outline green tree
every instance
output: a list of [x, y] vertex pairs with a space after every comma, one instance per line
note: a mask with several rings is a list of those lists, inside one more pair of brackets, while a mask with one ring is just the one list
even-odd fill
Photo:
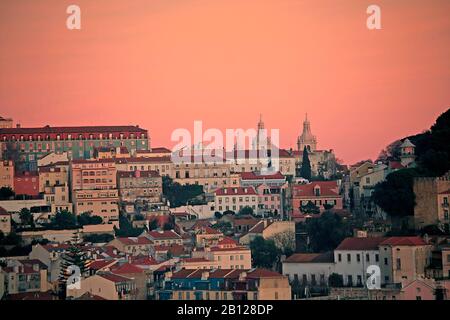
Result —
[[82, 226], [87, 225], [94, 225], [101, 224], [103, 223], [103, 219], [99, 216], [94, 215], [93, 217], [89, 212], [86, 212], [81, 214], [77, 217], [78, 224]]
[[126, 216], [122, 214], [119, 214], [119, 229], [115, 228], [114, 226], [115, 234], [118, 237], [136, 237], [140, 235], [145, 230], [142, 228], [133, 228], [133, 227], [132, 223], [128, 220]]
[[149, 223], [149, 231], [155, 230], [158, 229], [159, 225], [157, 219], [152, 219]]
[[328, 281], [328, 285], [331, 287], [343, 287], [344, 285], [343, 281], [343, 277], [342, 275], [335, 273], [333, 273], [329, 276]]
[[326, 211], [318, 218], [311, 218], [306, 221], [306, 231], [310, 239], [310, 249], [314, 252], [321, 252], [333, 250], [338, 246], [341, 241], [347, 237], [351, 236], [352, 232], [351, 227], [338, 215], [328, 211]]
[[199, 196], [204, 194], [202, 185], [189, 185], [191, 184], [182, 185], [178, 183], [173, 181], [170, 177], [164, 175], [163, 180], [163, 193], [166, 199], [170, 201], [170, 207], [177, 207], [185, 205], [191, 200]]
[[222, 217], [223, 216], [220, 212], [216, 211], [214, 214], [215, 218], [218, 220], [220, 220]]
[[254, 267], [268, 268], [272, 268], [278, 261], [280, 255], [280, 251], [275, 244], [274, 240], [265, 240], [262, 236], [257, 236], [252, 242], [251, 240], [250, 246], [253, 263]]
[[307, 201], [309, 202], [305, 205], [300, 207], [300, 211], [305, 214], [318, 214], [320, 213], [320, 209], [311, 201]]
[[113, 240], [114, 238], [114, 236], [110, 234], [90, 234], [83, 237], [84, 242], [99, 243], [107, 243]]
[[232, 226], [230, 222], [220, 221], [219, 221], [211, 227], [215, 228], [224, 234], [225, 235], [231, 235], [234, 233], [233, 230]]
[[411, 216], [414, 214], [415, 198], [413, 187], [414, 177], [419, 175], [415, 169], [403, 169], [390, 173], [386, 178], [386, 180], [376, 185], [372, 197], [375, 203], [388, 214], [393, 217], [400, 217]]
[[66, 210], [63, 210], [58, 212], [53, 216], [51, 220], [50, 227], [54, 228], [55, 229], [72, 229], [77, 227], [77, 219], [75, 215], [70, 212]]
[[252, 208], [248, 206], [247, 206], [243, 207], [243, 208], [239, 210], [238, 215], [244, 216], [247, 215], [253, 215], [254, 212]]
[[303, 152], [302, 165], [301, 164], [300, 176], [308, 180], [311, 180], [311, 166], [308, 154], [308, 151], [305, 145]]
[[14, 198], [15, 194], [13, 190], [9, 187], [1, 187], [0, 190], [0, 200], [9, 200]]
[[27, 208], [22, 208], [19, 214], [19, 215], [22, 225], [34, 226], [34, 220], [33, 215], [29, 209]]
[[66, 294], [67, 284], [68, 278], [76, 272], [72, 268], [79, 268], [80, 274], [78, 275], [82, 276], [86, 275], [89, 270], [87, 264], [88, 260], [86, 254], [82, 249], [79, 238], [75, 232], [75, 234], [71, 241], [71, 246], [67, 250], [62, 256], [62, 260], [60, 266], [59, 284], [61, 297], [65, 298]]

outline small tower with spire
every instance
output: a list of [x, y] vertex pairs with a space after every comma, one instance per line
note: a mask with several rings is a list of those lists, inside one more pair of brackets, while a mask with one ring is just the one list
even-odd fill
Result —
[[400, 146], [401, 154], [400, 159], [401, 157], [401, 164], [405, 167], [410, 167], [414, 166], [416, 157], [415, 154], [415, 146], [407, 137]]
[[312, 152], [316, 150], [317, 148], [317, 142], [316, 137], [312, 134], [311, 129], [310, 122], [309, 122], [307, 113], [306, 113], [304, 122], [303, 123], [303, 130], [302, 134], [298, 137], [297, 144], [298, 149], [299, 151], [303, 151], [305, 147], [306, 147], [308, 151]]
[[270, 149], [271, 143], [270, 137], [268, 137], [267, 130], [265, 129], [265, 125], [262, 119], [262, 114], [260, 114], [259, 121], [257, 125], [257, 132], [255, 140], [253, 142], [253, 147], [257, 150], [266, 150]]

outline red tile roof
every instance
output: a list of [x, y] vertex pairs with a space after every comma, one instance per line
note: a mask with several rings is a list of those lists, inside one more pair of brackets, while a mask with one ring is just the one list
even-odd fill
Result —
[[0, 134], [39, 134], [62, 133], [110, 133], [121, 132], [119, 133], [134, 132], [147, 133], [147, 130], [140, 128], [136, 126], [85, 126], [63, 127], [58, 127], [44, 126], [46, 127], [34, 128], [0, 128]]
[[154, 243], [149, 239], [145, 237], [141, 236], [143, 237], [132, 238], [134, 237], [120, 237], [116, 239], [118, 240], [125, 245], [149, 245]]
[[175, 232], [171, 230], [166, 230], [164, 231], [149, 231], [148, 234], [151, 237], [156, 240], [173, 239], [181, 239], [180, 235], [179, 235]]
[[269, 175], [257, 174], [254, 172], [242, 172], [241, 175], [241, 179], [244, 180], [259, 180], [263, 179], [266, 180], [277, 179], [277, 180], [281, 179], [285, 179], [285, 176], [278, 172]]
[[101, 276], [101, 277], [113, 282], [117, 283], [122, 282], [126, 282], [131, 281], [131, 279], [126, 277], [121, 276], [116, 274], [110, 273], [102, 273], [97, 275]]
[[119, 266], [113, 266], [112, 270], [112, 273], [117, 274], [129, 274], [140, 273], [144, 273], [144, 270], [141, 268], [133, 264], [127, 263], [126, 263]]
[[229, 245], [238, 245], [238, 243], [236, 241], [229, 237], [224, 237], [223, 239], [218, 242], [218, 246]]
[[267, 278], [280, 277], [284, 277], [279, 273], [271, 270], [259, 268], [257, 268], [249, 271], [248, 270], [247, 277], [252, 278]]
[[299, 185], [293, 185], [293, 197], [314, 197], [316, 196], [314, 191], [316, 187], [320, 187], [320, 196], [339, 196], [338, 186], [336, 181], [318, 181], [307, 184]]
[[449, 190], [438, 193], [440, 194], [444, 194], [442, 195], [446, 194], [450, 194], [450, 188]]
[[116, 260], [96, 260], [94, 261], [93, 261], [88, 265], [90, 269], [95, 270], [99, 270], [106, 267], [110, 266], [116, 263], [118, 261]]
[[218, 230], [208, 226], [198, 226], [194, 229], [197, 231], [200, 231], [201, 234], [207, 234], [211, 235], [214, 234], [219, 235], [223, 233]]
[[9, 216], [10, 214], [2, 207], [0, 207], [0, 215], [5, 215]]
[[253, 187], [228, 187], [224, 188], [220, 188], [215, 191], [216, 196], [225, 196], [244, 195], [257, 195], [257, 193]]
[[350, 237], [352, 238], [347, 238], [342, 241], [336, 249], [337, 250], [377, 250], [379, 245], [387, 238], [383, 237], [372, 237], [364, 238]]
[[381, 245], [398, 246], [418, 246], [427, 245], [427, 244], [421, 237], [415, 236], [411, 236], [413, 237], [391, 237], [382, 242]]
[[296, 253], [287, 258], [284, 262], [285, 263], [333, 263], [334, 261], [334, 255], [332, 251], [324, 253]]

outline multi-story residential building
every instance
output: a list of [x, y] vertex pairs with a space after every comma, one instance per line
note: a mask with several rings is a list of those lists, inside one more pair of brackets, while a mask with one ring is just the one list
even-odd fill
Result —
[[166, 156], [158, 157], [135, 157], [127, 158], [115, 159], [116, 163], [116, 167], [118, 171], [138, 171], [136, 170], [145, 171], [154, 171], [158, 172], [162, 176], [172, 176], [172, 168], [173, 164], [170, 157]]
[[85, 212], [102, 217], [105, 223], [109, 223], [118, 224], [119, 212], [118, 202], [119, 198], [117, 187], [117, 170], [113, 159], [102, 159], [98, 160], [72, 160], [70, 169], [72, 196], [72, 201], [74, 205], [74, 211], [77, 215]]
[[224, 237], [222, 240], [218, 241], [217, 245], [203, 248], [192, 253], [192, 257], [183, 259], [180, 262], [181, 267], [187, 269], [209, 269], [213, 268], [222, 269], [247, 269], [251, 268], [251, 250], [247, 247], [239, 245], [237, 242], [228, 237]]
[[154, 242], [143, 236], [138, 237], [119, 237], [114, 239], [107, 244], [113, 247], [122, 252], [133, 255], [133, 256], [142, 254], [144, 255], [148, 255]]
[[183, 269], [173, 273], [166, 273], [163, 288], [157, 292], [157, 298], [161, 300], [291, 300], [291, 289], [288, 282], [288, 278], [276, 272], [264, 269], [213, 269], [191, 270]]
[[152, 272], [147, 270], [147, 271], [140, 267], [134, 263], [125, 263], [123, 264], [115, 264], [111, 267], [111, 271], [113, 274], [123, 276], [134, 280], [135, 286], [136, 287], [135, 294], [135, 300], [147, 300], [150, 296], [152, 291], [151, 284]]
[[286, 190], [288, 186], [287, 183], [282, 186], [269, 186], [265, 184], [259, 185], [256, 189], [258, 196], [258, 207], [255, 213], [263, 217], [267, 215], [280, 215], [282, 218], [284, 215], [284, 211]]
[[273, 239], [275, 243], [279, 248], [283, 248], [284, 246], [289, 245], [291, 249], [295, 250], [295, 221], [280, 221], [268, 219], [261, 220], [251, 228], [250, 228], [246, 234], [242, 235], [239, 239], [239, 243], [245, 245], [249, 245], [255, 238], [259, 236], [265, 239]]
[[318, 287], [324, 287], [328, 286], [328, 282], [329, 276], [335, 272], [334, 252], [326, 252], [324, 253], [296, 253], [287, 258], [282, 265], [282, 273], [287, 276], [291, 282], [296, 281], [302, 286], [311, 288]]
[[11, 214], [7, 212], [4, 208], [0, 207], [0, 230], [4, 235], [8, 235], [11, 231]]
[[432, 246], [419, 237], [390, 237], [379, 244], [381, 275], [383, 283], [390, 283], [401, 284], [404, 286], [417, 279], [425, 276], [425, 270], [431, 260], [431, 256]]
[[94, 153], [94, 148], [102, 146], [115, 147], [125, 146], [133, 155], [138, 150], [145, 150], [149, 149], [149, 138], [147, 130], [142, 129], [136, 126], [121, 126], [67, 127], [54, 127], [46, 126], [41, 128], [4, 128], [0, 129], [0, 148], [2, 151], [3, 158], [9, 158], [8, 153], [15, 152], [19, 152], [19, 159], [25, 163], [25, 168], [20, 170], [37, 170], [37, 160], [44, 156], [50, 152], [60, 153], [67, 152], [70, 159], [89, 159], [93, 157]]
[[47, 186], [44, 189], [44, 198], [46, 202], [51, 208], [51, 213], [54, 214], [63, 210], [67, 211], [72, 212], [73, 208], [72, 204], [69, 198], [69, 187], [67, 183], [61, 185]]
[[228, 211], [232, 211], [237, 212], [245, 207], [249, 207], [256, 211], [258, 206], [259, 199], [256, 190], [252, 187], [227, 187], [225, 188], [221, 188], [215, 191], [215, 210], [221, 213]]
[[170, 157], [172, 153], [172, 151], [164, 147], [156, 147], [149, 150], [137, 150], [136, 155], [136, 157], [149, 157], [147, 158], [154, 157]]
[[138, 170], [133, 172], [123, 171], [119, 171], [117, 175], [120, 198], [121, 201], [130, 202], [134, 202], [137, 200], [144, 200], [151, 203], [161, 202], [162, 196], [162, 178], [157, 171], [142, 171]]
[[269, 187], [283, 187], [286, 183], [286, 177], [279, 172], [268, 174], [263, 174], [259, 172], [241, 172], [240, 175], [240, 185], [243, 187], [257, 187], [264, 184]]
[[70, 246], [69, 244], [64, 244], [50, 243], [45, 245], [37, 244], [32, 246], [32, 250], [29, 255], [29, 258], [39, 260], [47, 266], [48, 276], [49, 282], [54, 283], [58, 280], [60, 274], [61, 268], [62, 256]]
[[165, 231], [160, 230], [158, 231], [150, 231], [144, 235], [154, 243], [154, 245], [168, 245], [177, 244], [181, 245], [183, 244], [183, 240], [181, 236], [179, 234], [172, 230], [163, 230]]
[[68, 290], [67, 295], [77, 298], [86, 293], [89, 293], [103, 298], [107, 300], [136, 300], [138, 295], [135, 280], [125, 276], [108, 272], [99, 272], [92, 276], [82, 279], [80, 283], [80, 289], [76, 289]]
[[37, 198], [39, 195], [40, 190], [39, 183], [39, 177], [38, 172], [33, 172], [27, 171], [25, 172], [16, 173], [14, 177], [14, 190], [17, 195], [25, 195]]
[[311, 202], [313, 204], [321, 210], [319, 211], [324, 211], [327, 207], [331, 207], [335, 209], [343, 209], [343, 199], [339, 192], [339, 187], [337, 181], [317, 181], [307, 184], [292, 185], [292, 206], [293, 214], [302, 214], [301, 208]]
[[415, 178], [413, 188], [415, 195], [414, 219], [416, 228], [419, 229], [429, 225], [441, 225], [449, 231], [450, 229], [449, 211], [450, 209], [449, 204], [450, 176], [450, 172], [447, 172], [444, 176], [438, 177], [421, 177]]
[[[338, 274], [342, 276], [343, 284], [346, 286], [365, 286], [367, 277], [367, 268], [371, 265], [381, 266], [381, 258], [379, 246], [387, 238], [379, 237], [375, 237], [371, 238], [345, 238], [334, 251], [335, 271]], [[383, 284], [383, 279], [381, 279]]]
[[193, 229], [195, 236], [195, 243], [196, 247], [200, 247], [211, 246], [217, 245], [218, 242], [224, 238], [224, 236], [222, 232], [209, 226], [206, 226], [198, 225], [193, 227]]
[[39, 192], [44, 192], [45, 187], [50, 187], [68, 184], [69, 183], [68, 176], [68, 171], [66, 167], [61, 167], [53, 165], [49, 165], [47, 166], [39, 167], [38, 173], [39, 175]]
[[12, 294], [28, 292], [43, 292], [47, 291], [47, 267], [37, 259], [31, 260], [13, 261], [13, 265], [2, 268], [0, 272], [4, 274], [5, 283], [6, 294]]
[[14, 165], [13, 161], [9, 160], [2, 160], [4, 161], [0, 161], [0, 188], [4, 187], [8, 187], [12, 189], [14, 189]]

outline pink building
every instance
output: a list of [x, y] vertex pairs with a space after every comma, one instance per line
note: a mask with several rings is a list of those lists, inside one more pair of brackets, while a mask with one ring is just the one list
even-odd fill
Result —
[[14, 177], [14, 190], [17, 195], [26, 195], [36, 197], [39, 195], [39, 176], [37, 172], [27, 172], [29, 171], [21, 173], [16, 173]]
[[335, 209], [343, 209], [343, 204], [342, 195], [339, 194], [339, 189], [337, 181], [318, 181], [307, 184], [299, 185], [294, 185], [292, 188], [292, 209], [294, 214], [298, 214], [301, 213], [300, 208], [306, 205], [310, 202], [317, 206], [321, 212], [325, 210], [327, 205]]

